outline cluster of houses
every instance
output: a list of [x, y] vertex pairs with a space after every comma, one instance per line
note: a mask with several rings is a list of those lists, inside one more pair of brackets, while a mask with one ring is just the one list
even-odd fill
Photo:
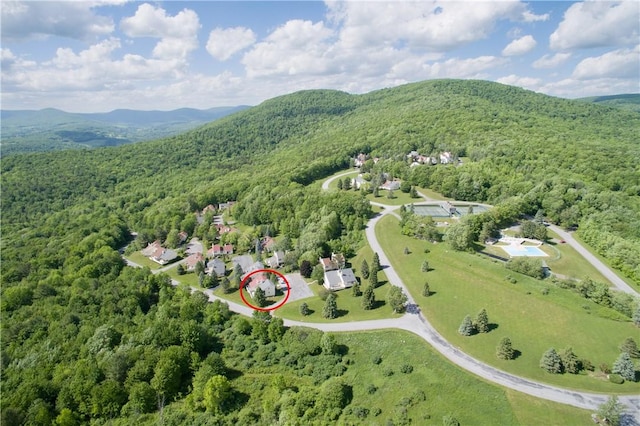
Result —
[[445, 164], [456, 163], [459, 161], [451, 152], [447, 151], [437, 154], [433, 156], [426, 156], [421, 154], [416, 151], [412, 151], [407, 155], [407, 159], [411, 162], [411, 167], [422, 165], [428, 165]]
[[[388, 174], [384, 173], [383, 176], [386, 179], [383, 183], [379, 185], [379, 189], [390, 190], [394, 191], [399, 189], [402, 181], [395, 179], [397, 180], [390, 179]], [[351, 185], [356, 189], [360, 189], [363, 185], [367, 185], [369, 183], [364, 179], [363, 174], [360, 174], [351, 180]]]

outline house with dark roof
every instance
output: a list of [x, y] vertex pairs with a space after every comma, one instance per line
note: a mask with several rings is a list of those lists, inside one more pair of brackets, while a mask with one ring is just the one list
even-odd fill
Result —
[[272, 268], [278, 268], [282, 266], [283, 266], [284, 262], [285, 253], [283, 251], [279, 250], [274, 252], [273, 256], [267, 259], [266, 260], [267, 265]]
[[214, 259], [207, 262], [205, 273], [212, 275], [215, 273], [218, 277], [223, 277], [226, 273], [226, 267], [224, 262], [219, 259]]

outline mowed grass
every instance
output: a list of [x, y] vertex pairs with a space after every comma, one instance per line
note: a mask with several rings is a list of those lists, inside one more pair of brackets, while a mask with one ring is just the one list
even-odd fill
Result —
[[405, 205], [417, 203], [425, 202], [424, 198], [420, 197], [416, 198], [411, 198], [409, 194], [403, 192], [398, 189], [393, 191], [393, 198], [388, 198], [389, 191], [380, 189], [379, 192], [379, 197], [374, 197], [374, 194], [369, 194], [365, 197], [370, 201], [393, 206], [400, 205]]
[[[563, 243], [552, 244], [549, 244], [560, 252], [560, 259], [554, 260], [555, 256], [550, 258], [547, 262], [552, 272], [558, 273], [564, 275], [577, 278], [581, 280], [588, 278], [609, 284], [611, 283], [589, 262], [572, 247], [569, 244]], [[552, 238], [559, 240], [562, 239], [551, 230], [548, 230], [548, 235]], [[553, 253], [551, 250], [549, 253]]]
[[[354, 298], [351, 288], [335, 292], [339, 316], [334, 319], [327, 319], [322, 317], [322, 312], [325, 302], [319, 296], [324, 287], [315, 283], [309, 284], [315, 296], [291, 302], [287, 302], [283, 307], [276, 310], [275, 315], [288, 319], [305, 322], [341, 322], [370, 320], [386, 318], [398, 318], [402, 314], [394, 314], [390, 307], [386, 305], [386, 296], [390, 286], [387, 282], [387, 277], [381, 270], [378, 274], [379, 286], [374, 290], [376, 302], [375, 309], [369, 310], [362, 309], [361, 304], [362, 296]], [[373, 259], [373, 253], [368, 244], [360, 249], [355, 257], [350, 260], [352, 268], [357, 278], [360, 279], [362, 292], [370, 281], [362, 278], [360, 268], [363, 259], [366, 259], [370, 267]], [[299, 310], [302, 303], [307, 303], [312, 313], [307, 316], [301, 315]]]
[[[596, 368], [603, 362], [610, 367], [619, 355], [618, 347], [627, 337], [639, 335], [637, 329], [629, 322], [618, 322], [603, 317], [614, 313], [571, 292], [554, 287], [550, 282], [540, 281], [506, 270], [501, 263], [492, 261], [482, 255], [452, 251], [446, 243], [431, 244], [401, 235], [397, 219], [390, 216], [381, 219], [376, 229], [378, 238], [394, 267], [431, 323], [450, 342], [476, 358], [509, 372], [560, 386], [597, 392], [636, 393], [640, 390], [640, 384], [629, 382], [617, 386], [603, 378], [585, 374], [577, 375], [568, 374], [556, 375], [547, 373], [539, 367], [540, 358], [545, 351], [552, 347], [559, 351], [571, 345], [578, 357], [588, 359]], [[475, 316], [483, 308], [487, 309], [490, 323], [494, 324], [493, 331], [465, 338], [456, 332], [465, 315]], [[511, 337], [514, 347], [522, 354], [515, 360], [505, 361], [495, 358], [495, 348], [503, 336]], [[429, 282], [433, 295], [427, 298], [420, 294], [425, 281]], [[426, 258], [432, 271], [421, 273], [421, 264]], [[518, 279], [514, 285], [504, 279], [508, 274]], [[408, 247], [412, 253], [408, 256], [403, 254], [403, 247]], [[549, 294], [542, 295], [543, 288], [549, 289]], [[425, 248], [431, 251], [427, 254], [423, 253]]]
[[[360, 423], [370, 425], [387, 425], [404, 406], [411, 425], [442, 425], [443, 416], [452, 415], [463, 425], [581, 425], [588, 424], [590, 412], [528, 396], [490, 384], [449, 363], [417, 336], [405, 331], [395, 330], [380, 331], [335, 334], [338, 343], [348, 347], [347, 358], [353, 361], [344, 375], [345, 382], [353, 386], [353, 398], [349, 407], [363, 407], [369, 409], [369, 415]], [[409, 373], [402, 373], [402, 365], [409, 365], [414, 369]], [[372, 362], [375, 356], [382, 357], [379, 365]], [[372, 384], [377, 389], [371, 394], [369, 388]], [[373, 415], [375, 409], [382, 410], [378, 416]]]
[[137, 251], [125, 256], [125, 258], [135, 263], [144, 267], [148, 267], [152, 270], [156, 270], [161, 268], [161, 265], [151, 260], [145, 256], [139, 251]]

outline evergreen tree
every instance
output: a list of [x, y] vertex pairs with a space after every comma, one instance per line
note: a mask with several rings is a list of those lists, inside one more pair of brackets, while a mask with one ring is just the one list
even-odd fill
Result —
[[424, 286], [423, 287], [422, 295], [426, 297], [428, 297], [432, 294], [431, 293], [430, 287], [428, 282], [425, 282]]
[[370, 280], [370, 286], [375, 289], [378, 285], [378, 281], [377, 270], [376, 272], [375, 270], [370, 273], [369, 282]]
[[374, 289], [373, 285], [368, 285], [370, 286], [367, 286], [363, 294], [363, 296], [361, 304], [363, 309], [366, 310], [370, 310], [374, 308], [375, 302], [375, 298]]
[[379, 271], [381, 268], [379, 256], [377, 252], [375, 253], [374, 253], [372, 262], [371, 271]]
[[411, 198], [419, 198], [419, 195], [415, 187], [412, 186], [409, 193]]
[[540, 361], [540, 367], [546, 371], [555, 374], [562, 373], [563, 368], [562, 361], [560, 357], [554, 348], [549, 348], [543, 355]]
[[635, 368], [632, 360], [627, 352], [622, 352], [613, 365], [612, 369], [612, 373], [618, 374], [626, 380], [631, 381], [635, 381]]
[[620, 420], [624, 407], [618, 400], [617, 396], [611, 396], [607, 401], [599, 407], [598, 412], [599, 417], [604, 421], [610, 426], [620, 426]]
[[376, 199], [377, 198], [380, 196], [379, 191], [378, 185], [377, 187], [376, 185], [373, 189], [373, 195]]
[[401, 288], [394, 285], [392, 285], [387, 294], [387, 301], [393, 310], [394, 313], [398, 313], [404, 311], [404, 306], [408, 299], [404, 293]]
[[568, 348], [564, 349], [560, 355], [564, 369], [567, 372], [573, 374], [578, 374], [582, 368], [582, 364], [580, 360], [573, 351], [571, 347], [566, 347]]
[[327, 298], [324, 305], [322, 315], [325, 318], [329, 319], [333, 319], [337, 317], [338, 312], [335, 293], [330, 293]]
[[395, 197], [393, 190], [389, 189], [387, 193], [387, 198], [390, 199], [394, 199]]
[[362, 295], [362, 293], [360, 283], [357, 282], [353, 285], [352, 290], [352, 294], [354, 297], [358, 297]]
[[410, 254], [410, 251], [408, 247], [405, 247], [403, 251], [404, 254], [406, 255]]
[[310, 311], [307, 303], [305, 302], [303, 302], [300, 306], [299, 308], [300, 314], [304, 316], [308, 316], [310, 313]]
[[300, 264], [300, 274], [305, 278], [310, 278], [313, 271], [313, 268], [310, 261], [307, 260], [303, 260]]
[[364, 279], [368, 279], [369, 277], [370, 271], [369, 266], [366, 260], [367, 259], [363, 259], [361, 266], [361, 275]]
[[203, 262], [201, 261], [199, 261], [195, 264], [194, 271], [196, 275], [201, 275], [199, 274], [204, 273], [205, 267]]
[[633, 358], [640, 358], [640, 351], [638, 348], [637, 344], [633, 338], [630, 337], [626, 339], [625, 340], [619, 348], [621, 352], [626, 352]]
[[489, 330], [489, 322], [487, 313], [486, 309], [483, 308], [478, 314], [477, 316], [475, 325], [478, 332], [483, 333], [487, 333]]
[[429, 264], [427, 260], [424, 260], [421, 267], [421, 271], [424, 272], [428, 272], [429, 270]]
[[515, 352], [512, 346], [512, 341], [507, 337], [503, 337], [500, 342], [496, 349], [496, 356], [500, 359], [506, 360], [510, 360], [514, 358]]
[[265, 294], [262, 288], [258, 287], [255, 291], [253, 297], [253, 298], [255, 302], [258, 307], [265, 307], [267, 302]]
[[176, 273], [179, 275], [184, 275], [186, 272], [183, 265], [180, 262], [176, 268]]
[[459, 333], [464, 336], [471, 336], [475, 332], [471, 318], [469, 315], [466, 315], [463, 320], [458, 330]]
[[632, 318], [632, 321], [635, 326], [640, 327], [640, 304], [638, 304], [638, 305], [634, 311]]
[[351, 178], [347, 177], [345, 177], [343, 183], [343, 188], [344, 190], [348, 190], [351, 189]]
[[338, 179], [337, 182], [337, 188], [338, 190], [342, 190], [343, 188], [343, 181], [340, 179]]
[[223, 277], [220, 282], [220, 286], [224, 294], [227, 294], [231, 292], [232, 291], [231, 286], [231, 284], [228, 278], [227, 277]]

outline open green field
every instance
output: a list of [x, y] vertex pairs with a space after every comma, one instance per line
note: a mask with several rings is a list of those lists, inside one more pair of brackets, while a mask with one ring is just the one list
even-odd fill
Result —
[[393, 198], [388, 198], [389, 191], [385, 190], [379, 190], [379, 197], [375, 197], [373, 194], [369, 194], [365, 197], [370, 201], [393, 206], [398, 205], [408, 205], [408, 204], [424, 202], [424, 199], [421, 197], [415, 198], [411, 198], [409, 194], [403, 192], [398, 189], [398, 190], [393, 191]]
[[446, 200], [451, 201], [454, 199], [443, 196], [443, 195], [428, 188], [424, 188], [418, 187], [417, 190], [418, 192], [423, 194], [429, 198], [433, 200], [443, 201]]
[[[387, 425], [405, 405], [411, 425], [442, 425], [443, 416], [452, 415], [463, 425], [584, 425], [590, 423], [589, 411], [546, 401], [490, 384], [469, 374], [449, 363], [417, 336], [402, 330], [379, 331], [335, 334], [339, 344], [346, 345], [349, 349], [347, 356], [353, 363], [344, 375], [345, 381], [353, 387], [353, 399], [349, 407], [363, 407], [369, 409], [369, 414], [360, 424], [375, 425]], [[411, 373], [403, 373], [400, 368], [405, 364], [414, 367]], [[380, 356], [382, 360], [379, 365], [373, 362], [374, 356]], [[382, 411], [378, 416], [372, 416], [376, 407]], [[372, 385], [378, 389], [369, 394], [368, 388]]]
[[[361, 306], [361, 297], [354, 297], [350, 288], [336, 292], [339, 317], [332, 319], [326, 319], [322, 317], [322, 311], [325, 302], [318, 296], [324, 287], [314, 283], [309, 286], [316, 296], [287, 303], [281, 308], [275, 311], [275, 315], [285, 318], [305, 322], [343, 322], [369, 320], [387, 318], [397, 318], [402, 314], [394, 314], [385, 301], [389, 286], [385, 273], [379, 270], [378, 275], [379, 285], [374, 291], [377, 304], [374, 310], [363, 310]], [[350, 260], [351, 266], [356, 276], [361, 281], [361, 291], [368, 285], [369, 281], [362, 278], [360, 268], [363, 258], [371, 265], [373, 253], [368, 244], [359, 250], [356, 256]], [[302, 303], [307, 303], [312, 313], [307, 316], [302, 316], [298, 309]]]
[[[608, 382], [598, 371], [598, 366], [604, 362], [610, 367], [619, 355], [618, 347], [625, 338], [638, 335], [638, 330], [629, 322], [619, 322], [607, 318], [621, 316], [610, 309], [601, 307], [569, 291], [554, 287], [552, 283], [538, 280], [506, 270], [503, 265], [482, 255], [452, 251], [446, 243], [431, 244], [401, 235], [397, 219], [390, 216], [381, 219], [376, 229], [377, 236], [391, 262], [431, 323], [449, 341], [471, 355], [503, 370], [533, 379], [565, 387], [600, 392], [623, 393], [638, 393], [640, 384], [628, 382], [618, 385]], [[569, 346], [581, 358], [588, 359], [597, 368], [595, 373], [575, 375], [569, 374], [557, 375], [549, 374], [538, 367], [543, 352], [552, 347], [559, 351]], [[490, 332], [468, 337], [459, 336], [457, 330], [465, 315], [475, 316], [482, 308], [486, 308], [493, 328]], [[505, 361], [495, 358], [495, 348], [503, 336], [510, 337], [516, 350], [521, 351], [517, 360]], [[433, 295], [427, 299], [420, 294], [425, 281], [429, 282]], [[432, 270], [427, 273], [421, 272], [421, 264], [426, 257]], [[517, 277], [517, 284], [511, 284], [505, 278], [508, 274]], [[403, 247], [409, 247], [412, 253], [408, 256], [403, 254]], [[542, 294], [545, 288], [550, 290], [547, 295]], [[430, 253], [424, 254], [424, 248], [429, 248]]]

